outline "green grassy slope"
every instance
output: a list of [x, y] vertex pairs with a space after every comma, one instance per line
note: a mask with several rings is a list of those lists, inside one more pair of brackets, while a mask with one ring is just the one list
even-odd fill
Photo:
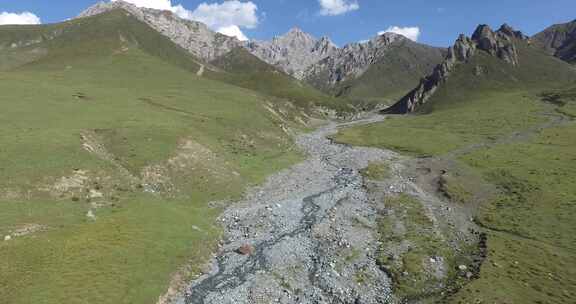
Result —
[[312, 87], [293, 78], [280, 71], [276, 68], [262, 61], [242, 48], [237, 48], [215, 60], [210, 63], [222, 70], [217, 72], [209, 71], [205, 72], [206, 77], [261, 92], [268, 95], [286, 99], [291, 101], [303, 108], [308, 108], [314, 105], [322, 105], [345, 109], [345, 101], [337, 101], [333, 98], [326, 95]]
[[[477, 208], [476, 221], [487, 234], [488, 257], [482, 266], [478, 279], [474, 280], [449, 299], [450, 303], [570, 303], [576, 301], [576, 247], [575, 228], [573, 218], [576, 213], [576, 193], [572, 184], [576, 174], [574, 158], [576, 125], [572, 119], [576, 102], [574, 96], [575, 76], [571, 66], [524, 45], [520, 45], [520, 65], [517, 69], [483, 53], [475, 57], [467, 64], [461, 65], [432, 99], [420, 115], [396, 116], [380, 124], [343, 130], [335, 139], [352, 144], [384, 147], [419, 155], [433, 155], [441, 159], [452, 159], [481, 175], [486, 183], [494, 185], [499, 191], [499, 195], [487, 199]], [[481, 189], [468, 184], [466, 192], [473, 193]], [[461, 148], [472, 147], [478, 143], [488, 144], [467, 150]], [[561, 115], [568, 121], [558, 124]], [[481, 66], [482, 73], [478, 75], [476, 66]], [[572, 89], [558, 89], [565, 86]]]
[[[115, 10], [115, 11], [92, 18], [77, 19], [62, 23], [43, 26], [34, 25], [28, 26], [4, 26], [0, 27], [0, 58], [4, 59], [4, 56], [19, 56], [16, 61], [26, 63], [33, 60], [35, 69], [41, 63], [48, 67], [56, 68], [64, 62], [71, 64], [78, 60], [82, 62], [89, 61], [91, 57], [107, 56], [111, 53], [121, 53], [124, 48], [135, 47], [149, 54], [185, 69], [197, 71], [199, 67], [195, 59], [183, 49], [174, 44], [167, 38], [130, 16], [124, 10]], [[16, 49], [11, 48], [12, 45], [23, 45]], [[37, 57], [29, 55], [34, 53], [43, 54]]]
[[167, 288], [172, 274], [181, 266], [189, 262], [194, 273], [209, 254], [219, 233], [214, 224], [219, 208], [207, 206], [209, 201], [238, 197], [247, 185], [262, 181], [265, 176], [300, 159], [282, 127], [298, 127], [283, 112], [299, 113], [253, 91], [196, 76], [197, 66], [195, 59], [146, 26], [120, 10], [103, 15], [47, 26], [0, 27], [2, 46], [23, 39], [45, 37], [45, 41], [22, 47], [29, 51], [42, 48], [42, 55], [32, 58], [19, 49], [1, 49], [1, 54], [19, 55], [23, 60], [0, 74], [0, 236], [11, 235], [13, 240], [0, 242], [0, 298], [7, 303], [154, 303]]
[[413, 42], [408, 40], [404, 40], [392, 47], [392, 49], [376, 62], [370, 66], [368, 70], [358, 78], [344, 82], [338, 85], [333, 91], [335, 95], [348, 98], [354, 101], [363, 103], [372, 104], [380, 103], [389, 104], [394, 102], [411, 90], [418, 84], [421, 78], [429, 74], [435, 66], [443, 60], [443, 54], [440, 49], [431, 47]]

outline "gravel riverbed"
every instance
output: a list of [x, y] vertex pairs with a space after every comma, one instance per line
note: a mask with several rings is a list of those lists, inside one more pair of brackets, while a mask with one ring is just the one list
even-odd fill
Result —
[[212, 262], [212, 270], [194, 281], [176, 303], [180, 304], [303, 303], [347, 303], [356, 304], [389, 303], [392, 299], [390, 278], [376, 265], [376, 257], [379, 244], [375, 228], [380, 203], [370, 198], [364, 186], [363, 179], [359, 171], [375, 161], [386, 161], [395, 157], [394, 152], [378, 149], [346, 146], [334, 143], [326, 137], [336, 133], [339, 128], [357, 124], [373, 123], [383, 119], [380, 115], [346, 124], [331, 123], [311, 133], [298, 136], [296, 143], [308, 156], [307, 160], [270, 177], [264, 185], [251, 189], [243, 200], [233, 204], [219, 217], [225, 231], [223, 243]]

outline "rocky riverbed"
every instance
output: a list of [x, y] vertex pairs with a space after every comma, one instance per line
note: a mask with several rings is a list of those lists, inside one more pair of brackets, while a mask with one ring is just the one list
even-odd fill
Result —
[[[349, 303], [354, 304], [389, 303], [393, 301], [391, 279], [377, 264], [376, 258], [381, 245], [377, 231], [377, 219], [384, 205], [369, 193], [359, 171], [372, 162], [384, 162], [398, 159], [394, 152], [379, 149], [356, 147], [336, 144], [326, 137], [336, 133], [339, 128], [381, 121], [384, 117], [377, 116], [345, 124], [331, 123], [309, 134], [300, 135], [295, 142], [308, 156], [307, 160], [270, 177], [265, 184], [249, 191], [244, 200], [231, 205], [219, 219], [225, 230], [223, 243], [212, 262], [212, 270], [194, 281], [176, 303], [180, 304], [285, 303]], [[397, 193], [412, 189], [416, 186], [408, 180], [398, 176], [380, 192], [387, 193]]]

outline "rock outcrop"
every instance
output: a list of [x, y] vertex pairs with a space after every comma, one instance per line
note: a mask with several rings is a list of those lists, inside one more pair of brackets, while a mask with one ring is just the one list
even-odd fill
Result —
[[211, 30], [203, 23], [180, 18], [172, 12], [139, 7], [123, 1], [116, 1], [114, 2], [100, 2], [84, 11], [78, 16], [79, 18], [92, 16], [116, 9], [123, 9], [141, 21], [144, 22], [168, 38], [200, 59], [209, 61], [227, 53], [234, 48], [244, 44], [236, 38], [220, 34]]
[[383, 114], [404, 114], [414, 112], [431, 98], [439, 87], [447, 80], [458, 64], [467, 62], [479, 50], [484, 51], [514, 66], [520, 65], [516, 43], [517, 41], [528, 39], [522, 33], [513, 29], [505, 23], [499, 30], [495, 32], [487, 25], [479, 25], [471, 38], [461, 34], [453, 46], [449, 48], [444, 62], [438, 65], [430, 75], [421, 80], [419, 85], [394, 105], [382, 111]]
[[535, 35], [531, 39], [533, 44], [541, 48], [551, 55], [553, 55], [561, 59], [572, 63], [576, 63], [576, 20], [568, 23], [554, 25]]
[[513, 39], [525, 39], [524, 35], [520, 32], [514, 30], [506, 24], [503, 24], [499, 30], [495, 32], [487, 25], [480, 25], [476, 30], [472, 36], [472, 40], [476, 42], [478, 48], [487, 52], [515, 66], [519, 64], [518, 59], [518, 53]]
[[294, 28], [284, 35], [275, 37], [270, 41], [251, 41], [246, 44], [246, 48], [253, 54], [265, 62], [277, 67], [286, 73], [300, 79], [303, 77], [303, 73], [308, 67], [333, 54], [338, 48], [326, 37], [317, 39], [297, 28]]

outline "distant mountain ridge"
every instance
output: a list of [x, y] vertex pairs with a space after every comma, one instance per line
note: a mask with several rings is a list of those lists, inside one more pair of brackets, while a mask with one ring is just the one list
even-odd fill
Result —
[[[416, 85], [419, 79], [430, 72], [433, 66], [442, 60], [443, 50], [414, 42], [398, 34], [386, 33], [375, 37], [365, 43], [351, 43], [339, 49], [328, 37], [316, 38], [298, 28], [294, 28], [285, 34], [275, 37], [269, 41], [252, 41], [242, 42], [237, 39], [214, 32], [203, 23], [182, 19], [172, 12], [139, 7], [123, 1], [100, 2], [81, 13], [78, 18], [96, 15], [115, 9], [123, 9], [150, 26], [201, 60], [208, 64], [241, 46], [264, 62], [297, 79], [305, 81], [320, 90], [331, 95], [361, 100], [369, 99], [388, 100]], [[361, 77], [372, 68], [373, 72]]]
[[102, 1], [80, 13], [79, 18], [91, 16], [117, 9], [124, 9], [140, 20], [146, 23], [197, 57], [208, 62], [226, 54], [238, 47], [243, 47], [265, 62], [279, 68], [284, 72], [297, 78], [301, 78], [302, 73], [306, 68], [333, 53], [338, 48], [326, 37], [317, 39], [297, 28], [293, 29], [284, 35], [276, 37], [269, 41], [253, 41], [243, 42], [233, 37], [227, 36], [213, 31], [203, 23], [181, 18], [172, 12], [140, 7], [123, 1], [107, 2]]
[[444, 49], [429, 46], [412, 41], [405, 37], [394, 33], [384, 33], [366, 42], [349, 44], [339, 49], [333, 54], [308, 68], [305, 72], [304, 79], [309, 83], [323, 91], [332, 93], [333, 95], [367, 99], [388, 96], [395, 90], [408, 90], [417, 84], [418, 80], [430, 72], [435, 65], [442, 61]]
[[[398, 34], [385, 33], [362, 43], [350, 43], [339, 49], [328, 37], [316, 38], [296, 27], [285, 34], [275, 37], [269, 41], [252, 41], [242, 42], [235, 38], [214, 32], [203, 23], [184, 19], [171, 12], [139, 7], [122, 1], [111, 2], [101, 2], [87, 9], [78, 17], [86, 17], [117, 9], [123, 9], [165, 36], [206, 64], [208, 69], [215, 68], [211, 62], [228, 62], [241, 59], [243, 64], [235, 65], [247, 67], [246, 73], [253, 73], [246, 63], [258, 59], [281, 72], [298, 79], [331, 96], [340, 97], [355, 108], [366, 110], [386, 106], [404, 96], [390, 111], [397, 112], [412, 112], [427, 101], [454, 70], [457, 64], [465, 62], [479, 50], [487, 53], [513, 66], [521, 65], [516, 41], [523, 41], [571, 63], [576, 60], [576, 22], [554, 26], [530, 39], [506, 24], [496, 31], [485, 25], [479, 26], [471, 37], [461, 36], [453, 47], [447, 50], [418, 43]], [[243, 48], [256, 58], [251, 58], [240, 52], [230, 53], [239, 48]], [[259, 63], [253, 63], [262, 71], [273, 71], [262, 67]]]
[[171, 12], [139, 7], [123, 1], [100, 2], [82, 12], [78, 17], [82, 18], [99, 14], [116, 9], [124, 9], [140, 20], [146, 23], [197, 57], [208, 62], [226, 54], [237, 47], [244, 47], [251, 53], [263, 61], [298, 79], [308, 78], [326, 65], [314, 66], [319, 62], [332, 56], [333, 65], [338, 65], [338, 73], [331, 73], [329, 81], [333, 83], [337, 80], [341, 80], [339, 74], [344, 73], [349, 78], [356, 77], [362, 74], [370, 63], [384, 52], [386, 47], [398, 39], [407, 39], [397, 34], [387, 33], [382, 36], [378, 36], [365, 43], [351, 43], [342, 48], [338, 48], [329, 38], [324, 36], [318, 39], [298, 28], [294, 28], [282, 35], [274, 37], [271, 41], [252, 41], [242, 42], [235, 38], [214, 32], [202, 23], [181, 18]]
[[367, 70], [368, 66], [385, 53], [391, 45], [398, 41], [405, 39], [404, 37], [393, 33], [387, 33], [377, 36], [366, 42], [360, 43], [354, 43], [348, 44], [342, 48], [337, 50], [333, 55], [312, 66], [306, 70], [305, 77], [309, 79], [315, 78], [320, 74], [326, 74], [326, 85], [331, 86], [348, 79], [358, 77]]
[[531, 40], [538, 46], [542, 48], [548, 53], [568, 62], [576, 63], [576, 19], [574, 21], [562, 24], [556, 24], [533, 36]]
[[[528, 37], [504, 23], [497, 31], [493, 31], [488, 25], [479, 25], [471, 37], [461, 34], [453, 46], [449, 48], [448, 53], [444, 61], [436, 67], [432, 73], [423, 79], [418, 86], [392, 106], [382, 111], [383, 114], [404, 114], [418, 111], [426, 106], [435, 93], [454, 77], [452, 74], [458, 74], [459, 85], [465, 85], [473, 87], [487, 83], [498, 82], [498, 87], [525, 85], [530, 86], [530, 83], [555, 82], [567, 79], [575, 79], [576, 75], [570, 66], [539, 51], [538, 47], [534, 47]], [[497, 65], [496, 60], [504, 63]]]

